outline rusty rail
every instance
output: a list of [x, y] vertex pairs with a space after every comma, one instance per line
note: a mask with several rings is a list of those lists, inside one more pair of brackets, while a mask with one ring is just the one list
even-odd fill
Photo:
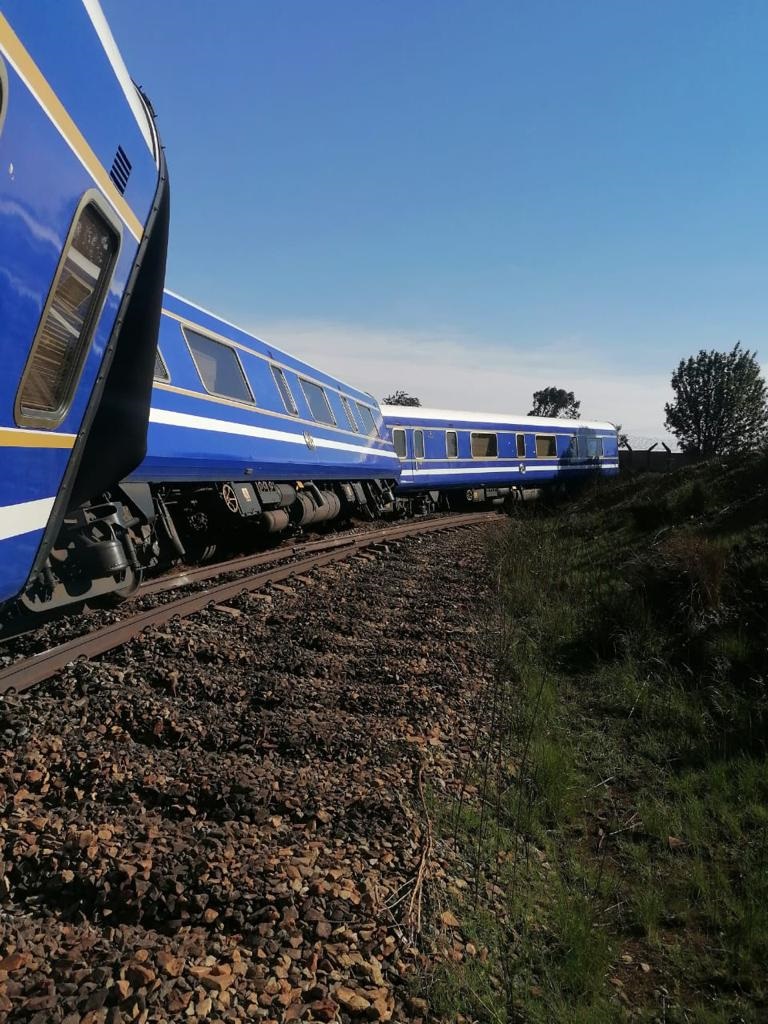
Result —
[[[347, 558], [370, 547], [430, 533], [478, 525], [499, 517], [497, 513], [470, 513], [402, 524], [354, 536], [310, 543], [244, 557], [148, 583], [139, 594], [156, 593], [271, 562], [271, 568], [255, 574], [238, 578], [192, 594], [181, 596], [147, 611], [137, 613], [47, 650], [15, 662], [0, 671], [0, 694], [23, 692], [50, 678], [79, 658], [93, 658], [122, 645], [137, 637], [147, 628], [163, 624], [177, 617], [184, 618], [215, 604], [222, 604], [244, 594]], [[302, 552], [313, 549], [309, 557], [297, 558], [297, 549]]]

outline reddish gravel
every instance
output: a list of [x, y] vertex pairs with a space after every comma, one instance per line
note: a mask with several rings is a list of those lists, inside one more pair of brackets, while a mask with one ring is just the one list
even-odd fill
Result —
[[414, 981], [435, 954], [430, 931], [444, 906], [445, 886], [464, 885], [446, 851], [432, 842], [422, 787], [455, 793], [472, 752], [477, 699], [486, 679], [482, 619], [487, 586], [483, 549], [496, 524], [406, 542], [383, 557], [364, 556], [239, 601], [235, 608], [210, 611], [151, 632], [99, 663], [79, 663], [56, 683], [21, 698], [0, 700], [0, 1020], [94, 1024], [139, 1021], [416, 1021], [428, 1017], [428, 1007], [414, 995]]

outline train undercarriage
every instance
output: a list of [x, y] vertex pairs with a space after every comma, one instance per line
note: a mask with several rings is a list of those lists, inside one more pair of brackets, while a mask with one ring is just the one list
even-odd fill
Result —
[[198, 563], [268, 545], [274, 538], [332, 524], [343, 525], [353, 520], [369, 521], [395, 514], [394, 481], [377, 480], [314, 482], [229, 481], [217, 483], [155, 485], [127, 482], [98, 502], [88, 503], [66, 516], [61, 531], [40, 573], [28, 585], [17, 603], [24, 612], [45, 613], [70, 605], [121, 601], [135, 592], [144, 577], [166, 569], [176, 562]]
[[133, 594], [145, 578], [166, 570], [176, 563], [195, 564], [266, 547], [281, 535], [300, 535], [304, 530], [346, 525], [354, 521], [402, 518], [440, 512], [503, 508], [523, 498], [521, 489], [513, 487], [486, 487], [394, 495], [395, 481], [377, 479], [362, 481], [311, 482], [233, 481], [195, 484], [187, 483], [157, 485], [127, 481], [98, 501], [85, 504], [66, 516], [61, 531], [40, 573], [29, 583], [17, 602], [15, 613], [45, 615], [71, 605], [118, 603]]

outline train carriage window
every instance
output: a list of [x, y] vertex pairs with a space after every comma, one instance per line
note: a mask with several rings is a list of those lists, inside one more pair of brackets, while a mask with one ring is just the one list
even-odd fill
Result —
[[360, 429], [357, 420], [354, 415], [350, 402], [344, 395], [340, 395], [341, 404], [343, 408], [345, 415], [349, 422], [351, 430], [359, 433]]
[[271, 371], [282, 400], [284, 406], [287, 412], [293, 415], [298, 415], [298, 408], [285, 375], [281, 368], [271, 364]]
[[167, 366], [159, 349], [157, 349], [155, 355], [154, 380], [164, 382], [170, 382], [170, 375]]
[[471, 452], [473, 458], [496, 458], [498, 455], [498, 439], [496, 433], [473, 433], [471, 435]]
[[450, 459], [457, 458], [458, 456], [458, 437], [456, 431], [446, 431], [445, 439], [446, 445], [446, 457]]
[[566, 438], [568, 445], [564, 453], [564, 457], [570, 459], [576, 459], [578, 452], [577, 438], [574, 434], [573, 436]]
[[54, 428], [62, 422], [73, 398], [88, 348], [106, 293], [119, 248], [119, 235], [92, 201], [85, 201], [76, 218], [65, 246], [17, 394], [16, 419], [19, 425]]
[[301, 385], [305, 395], [313, 417], [317, 422], [324, 423], [332, 426], [336, 426], [336, 421], [326, 394], [324, 390], [321, 386], [303, 378], [300, 378]]
[[417, 459], [424, 459], [425, 452], [424, 447], [424, 434], [422, 429], [415, 429], [413, 434], [414, 450], [414, 457]]
[[603, 455], [602, 438], [588, 435], [586, 438], [586, 457], [592, 459], [601, 457]]
[[255, 400], [236, 351], [230, 346], [201, 334], [185, 326], [183, 331], [195, 363], [204, 386], [209, 393], [246, 403], [253, 404]]
[[536, 435], [535, 441], [536, 445], [536, 456], [539, 458], [553, 458], [557, 456], [556, 443], [556, 435]]
[[405, 430], [400, 428], [394, 428], [392, 432], [394, 450], [399, 459], [405, 459], [407, 455], [406, 434]]
[[359, 402], [355, 402], [356, 406], [361, 418], [365, 432], [370, 436], [378, 436], [378, 430], [373, 415], [372, 410], [367, 406]]
[[516, 434], [516, 452], [518, 458], [525, 458], [526, 454], [525, 435], [521, 434]]

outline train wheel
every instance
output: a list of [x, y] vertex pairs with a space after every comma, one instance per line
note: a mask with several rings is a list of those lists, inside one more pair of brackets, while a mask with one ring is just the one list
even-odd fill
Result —
[[143, 571], [129, 567], [120, 574], [116, 588], [88, 601], [88, 605], [104, 608], [113, 608], [119, 606], [129, 599], [138, 591], [143, 579]]

